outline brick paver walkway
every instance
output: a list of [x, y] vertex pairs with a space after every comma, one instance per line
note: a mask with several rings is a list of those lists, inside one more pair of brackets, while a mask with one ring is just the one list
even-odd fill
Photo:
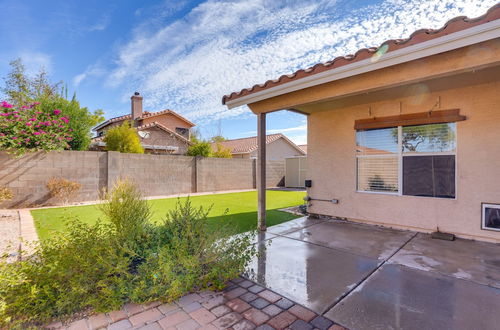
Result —
[[327, 330], [341, 330], [345, 328], [335, 324], [330, 320], [287, 299], [263, 287], [243, 278], [238, 278], [230, 282], [223, 292], [215, 292], [207, 291], [189, 294], [170, 304], [162, 304], [157, 302], [144, 305], [126, 304], [122, 310], [93, 316], [64, 325], [60, 322], [51, 324], [47, 328], [79, 330], [100, 329], [120, 330], [125, 329], [146, 329], [150, 330], [159, 329], [180, 330], [203, 329], [225, 329], [244, 330], [249, 329], [270, 330], [277, 329], [310, 330], [314, 329]]

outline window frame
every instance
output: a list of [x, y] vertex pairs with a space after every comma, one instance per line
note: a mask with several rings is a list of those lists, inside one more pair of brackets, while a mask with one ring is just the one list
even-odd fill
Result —
[[[446, 124], [455, 124], [455, 128], [457, 133], [455, 137], [455, 147], [454, 151], [436, 152], [403, 152], [403, 147], [402, 143], [403, 135], [403, 126], [395, 126], [398, 130], [398, 151], [396, 154], [398, 161], [398, 191], [391, 192], [389, 191], [367, 191], [358, 189], [359, 185], [358, 164], [358, 158], [369, 157], [377, 157], [377, 155], [373, 155], [369, 156], [365, 155], [355, 155], [356, 184], [355, 193], [372, 194], [379, 194], [413, 198], [413, 197], [420, 198], [428, 198], [444, 200], [456, 200], [458, 195], [458, 159], [457, 161], [458, 153], [458, 128], [455, 122], [450, 122]], [[437, 155], [446, 155], [455, 157], [455, 196], [452, 198], [428, 196], [423, 196], [403, 195], [403, 157], [422, 156], [435, 156]], [[361, 130], [355, 130], [355, 134]], [[379, 130], [384, 128], [375, 128]], [[433, 125], [431, 124], [422, 124], [425, 125]]]

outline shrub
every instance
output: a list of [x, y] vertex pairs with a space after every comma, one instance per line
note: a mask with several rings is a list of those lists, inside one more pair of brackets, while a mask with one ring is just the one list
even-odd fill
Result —
[[67, 89], [62, 81], [54, 83], [50, 81], [50, 77], [43, 68], [33, 75], [27, 74], [25, 66], [20, 58], [10, 62], [11, 70], [3, 79], [4, 83], [0, 89], [8, 102], [13, 104], [18, 107], [35, 102], [41, 102], [38, 111], [45, 113], [50, 113], [55, 109], [60, 109], [64, 115], [64, 117], [69, 119], [68, 127], [70, 131], [71, 140], [67, 140], [70, 149], [77, 150], [86, 150], [91, 140], [91, 128], [104, 119], [102, 110], [90, 111], [85, 107], [81, 107], [76, 97], [75, 93], [70, 100], [67, 96]]
[[212, 156], [218, 158], [232, 158], [232, 156], [231, 149], [225, 147], [221, 144], [220, 143], [216, 143], [216, 147], [217, 149], [213, 152]]
[[6, 187], [0, 187], [0, 203], [7, 200], [11, 200], [13, 198], [13, 194], [10, 188]]
[[57, 198], [63, 205], [67, 205], [71, 199], [73, 199], [81, 188], [81, 184], [77, 182], [68, 180], [63, 178], [52, 178], [47, 182], [46, 186], [50, 193], [51, 197]]
[[30, 151], [38, 151], [61, 150], [70, 148], [68, 142], [72, 140], [71, 131], [68, 127], [69, 119], [58, 109], [53, 109], [47, 113], [39, 109], [39, 103], [34, 103], [28, 106], [23, 106], [18, 109], [4, 100], [0, 105], [0, 150], [7, 150], [12, 153], [20, 155]]
[[209, 142], [203, 141], [196, 141], [195, 143], [188, 147], [187, 154], [189, 156], [194, 156], [211, 157], [212, 152], [211, 145]]
[[104, 140], [107, 150], [112, 151], [118, 151], [122, 153], [144, 153], [144, 150], [142, 146], [138, 135], [135, 129], [131, 128], [130, 123], [126, 121], [122, 125], [109, 129], [106, 133]]
[[0, 326], [23, 328], [42, 325], [56, 318], [60, 318], [81, 311], [106, 312], [121, 307], [125, 302], [142, 303], [154, 300], [171, 301], [191, 291], [207, 288], [220, 288], [229, 279], [240, 273], [255, 254], [255, 249], [251, 246], [250, 235], [230, 236], [232, 232], [228, 227], [213, 231], [208, 230], [206, 224], [208, 211], [202, 208], [194, 209], [189, 200], [184, 203], [178, 202], [176, 208], [168, 213], [165, 219], [156, 225], [151, 223], [149, 206], [134, 185], [127, 181], [120, 181], [107, 196], [107, 201], [101, 208], [108, 222], [99, 222], [93, 225], [85, 224], [68, 214], [67, 231], [54, 234], [54, 236], [35, 245], [33, 254], [16, 263], [0, 262]]
[[71, 140], [68, 140], [69, 148], [73, 150], [87, 150], [91, 140], [91, 129], [100, 122], [104, 120], [102, 109], [91, 112], [88, 108], [81, 106], [75, 95], [70, 99], [68, 99], [61, 94], [57, 94], [50, 97], [45, 96], [38, 99], [40, 102], [40, 107], [43, 112], [49, 112], [53, 109], [60, 109], [69, 120], [68, 125], [70, 132]]

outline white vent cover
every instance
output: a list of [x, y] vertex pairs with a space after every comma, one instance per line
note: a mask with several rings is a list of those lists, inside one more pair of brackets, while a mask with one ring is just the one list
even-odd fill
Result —
[[482, 203], [482, 229], [488, 230], [499, 231], [500, 231], [500, 204], [492, 204]]

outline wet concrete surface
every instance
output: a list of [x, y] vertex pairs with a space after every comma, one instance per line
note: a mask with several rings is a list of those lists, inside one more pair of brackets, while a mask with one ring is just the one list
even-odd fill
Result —
[[260, 256], [254, 260], [245, 275], [252, 280], [318, 313], [323, 313], [347, 292], [376, 268], [378, 261], [374, 259], [343, 252], [284, 237], [277, 237], [263, 242], [260, 246]]
[[424, 270], [437, 272], [442, 274], [473, 281], [478, 283], [492, 286], [500, 288], [500, 245], [469, 240], [461, 239], [457, 239], [454, 241], [445, 241], [430, 238], [430, 235], [424, 234], [419, 234], [413, 239], [392, 258], [390, 262], [404, 265], [413, 268]]
[[277, 226], [269, 227], [268, 232], [256, 236], [260, 253], [259, 257], [254, 259], [246, 276], [276, 292], [337, 322], [350, 329], [500, 329], [500, 245], [460, 239], [452, 242], [432, 239], [426, 234], [404, 231], [342, 221], [308, 219], [304, 217]]
[[267, 232], [272, 234], [281, 235], [286, 235], [316, 224], [322, 223], [326, 220], [312, 219], [308, 217], [301, 217], [296, 219], [282, 223], [278, 225], [268, 227]]
[[363, 256], [374, 258], [381, 260], [385, 260], [393, 254], [416, 233], [411, 232], [362, 224], [356, 224], [343, 221], [337, 221], [331, 220], [315, 225], [284, 235], [288, 237], [316, 244], [327, 247], [346, 251]]
[[352, 330], [361, 329], [500, 329], [500, 289], [485, 286], [469, 281], [442, 275], [437, 273], [408, 268], [404, 266], [393, 264], [386, 264], [379, 269], [365, 282], [324, 315]]

